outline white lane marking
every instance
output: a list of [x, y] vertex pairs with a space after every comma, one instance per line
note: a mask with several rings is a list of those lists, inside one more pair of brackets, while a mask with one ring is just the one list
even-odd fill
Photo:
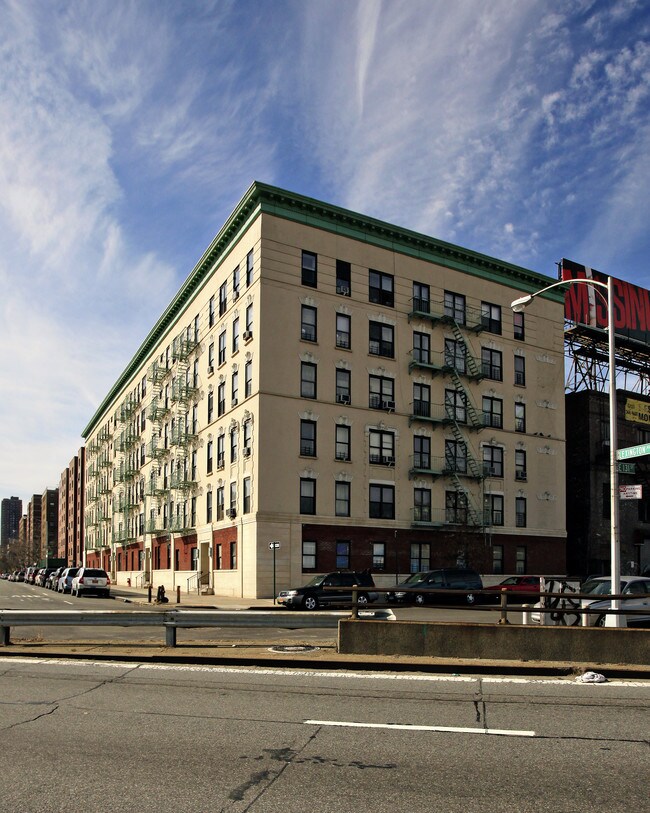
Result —
[[[584, 688], [590, 684], [576, 683], [573, 677], [561, 678], [505, 678], [474, 676], [399, 674], [341, 672], [291, 669], [259, 668], [254, 666], [242, 667], [205, 666], [174, 664], [154, 664], [142, 662], [99, 661], [95, 662], [84, 659], [56, 658], [24, 658], [14, 657], [4, 658], [0, 656], [0, 663], [28, 663], [64, 665], [76, 666], [81, 665], [90, 665], [111, 668], [124, 668], [146, 670], [170, 671], [205, 672], [220, 674], [244, 674], [252, 676], [262, 675], [327, 678], [341, 678], [354, 680], [447, 683], [487, 682], [501, 684], [554, 685], [558, 685]], [[650, 688], [650, 681], [634, 681], [618, 680], [614, 678], [603, 684], [597, 684], [600, 691], [609, 687]]]
[[305, 720], [304, 724], [334, 727], [368, 728], [394, 730], [415, 731], [429, 731], [451, 733], [463, 733], [521, 737], [536, 737], [536, 732], [525, 730], [507, 730], [465, 727], [434, 726], [422, 725], [367, 723], [337, 721]]

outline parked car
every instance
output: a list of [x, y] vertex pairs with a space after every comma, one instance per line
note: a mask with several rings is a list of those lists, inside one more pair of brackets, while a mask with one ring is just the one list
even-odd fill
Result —
[[35, 579], [35, 584], [44, 588], [50, 575], [54, 572], [55, 568], [41, 568], [38, 572]]
[[62, 572], [58, 580], [57, 591], [64, 594], [71, 592], [72, 581], [79, 569], [78, 567], [66, 567]]
[[410, 595], [405, 592], [403, 588], [409, 588], [424, 581], [430, 573], [428, 571], [414, 573], [404, 580], [396, 585], [395, 589], [385, 594], [387, 602], [396, 603], [400, 603], [404, 601], [406, 596]]
[[49, 575], [45, 585], [48, 589], [55, 590], [57, 589], [58, 581], [59, 578], [65, 568], [63, 567], [59, 567], [51, 572]]
[[495, 593], [496, 595], [488, 595], [485, 597], [488, 602], [493, 601], [499, 601], [501, 592], [506, 589], [509, 603], [532, 603], [539, 600], [540, 586], [540, 576], [510, 576], [498, 584], [489, 586], [485, 588], [486, 592]]
[[[465, 568], [444, 568], [427, 572], [424, 579], [408, 585], [402, 585], [399, 592], [404, 594], [402, 601], [420, 606], [428, 603], [464, 603], [472, 605], [478, 602], [481, 596], [476, 594], [483, 589], [481, 577], [476, 571]], [[450, 593], [446, 595], [442, 592], [433, 593], [428, 590], [445, 591], [464, 591], [460, 593]]]
[[[350, 605], [352, 601], [352, 588], [354, 584], [364, 588], [375, 588], [373, 577], [368, 572], [334, 572], [315, 576], [303, 587], [281, 591], [276, 599], [278, 603], [290, 609], [316, 610], [321, 606], [342, 605]], [[367, 589], [358, 593], [358, 603], [363, 605], [377, 600], [377, 593]], [[329, 587], [340, 588], [336, 590], [325, 590]]]
[[85, 594], [92, 594], [110, 597], [110, 578], [105, 570], [98, 568], [81, 567], [72, 579], [71, 588], [71, 594], [77, 598]]
[[[620, 599], [620, 609], [648, 610], [639, 614], [632, 614], [625, 617], [628, 626], [647, 626], [650, 622], [650, 577], [622, 576], [620, 580], [620, 595], [630, 595], [630, 599]], [[578, 590], [579, 594], [588, 594], [587, 598], [573, 599], [584, 609], [588, 607], [589, 611], [586, 615], [589, 626], [605, 626], [606, 611], [611, 607], [611, 600], [601, 597], [611, 595], [611, 580], [609, 576], [592, 578], [583, 583]], [[532, 623], [541, 623], [541, 603], [537, 602], [534, 606], [531, 616]], [[571, 593], [566, 597], [571, 600]], [[566, 612], [571, 613], [570, 607]]]
[[38, 568], [31, 566], [26, 569], [24, 573], [24, 577], [23, 581], [28, 584], [34, 584], [36, 575], [38, 570]]

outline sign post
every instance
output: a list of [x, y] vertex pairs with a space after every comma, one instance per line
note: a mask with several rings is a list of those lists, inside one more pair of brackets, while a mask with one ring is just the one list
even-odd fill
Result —
[[276, 600], [276, 550], [280, 548], [280, 542], [276, 541], [269, 543], [269, 549], [271, 549], [273, 553], [273, 603], [275, 606]]

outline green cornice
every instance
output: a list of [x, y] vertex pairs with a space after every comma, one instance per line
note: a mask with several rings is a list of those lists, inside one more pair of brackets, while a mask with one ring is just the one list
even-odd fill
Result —
[[[136, 352], [129, 364], [108, 393], [83, 431], [82, 437], [87, 438], [117, 395], [124, 389], [150, 355], [163, 336], [175, 322], [206, 281], [215, 267], [227, 254], [253, 220], [261, 213], [277, 216], [457, 270], [508, 285], [523, 293], [531, 293], [557, 281], [546, 276], [446, 242], [323, 202], [258, 182], [253, 182], [215, 238]], [[546, 296], [559, 302], [563, 300], [563, 294], [553, 291]]]

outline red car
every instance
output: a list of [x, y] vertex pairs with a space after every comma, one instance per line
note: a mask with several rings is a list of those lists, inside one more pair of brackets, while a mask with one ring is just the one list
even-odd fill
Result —
[[[507, 578], [499, 584], [485, 588], [486, 592], [489, 591], [487, 601], [494, 600], [499, 601], [499, 597], [502, 590], [506, 589], [508, 596], [508, 602], [513, 603], [531, 604], [539, 601], [540, 585], [540, 576], [512, 576]], [[493, 600], [489, 594], [493, 592], [496, 594]]]

